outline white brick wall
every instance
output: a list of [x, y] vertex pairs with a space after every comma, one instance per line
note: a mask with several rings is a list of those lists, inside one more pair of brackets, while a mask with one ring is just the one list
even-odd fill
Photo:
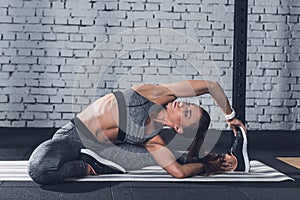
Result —
[[297, 35], [297, 26], [299, 18], [299, 12], [294, 12], [299, 9], [298, 1], [283, 1], [268, 1], [256, 0], [249, 4], [249, 19], [248, 58], [249, 62], [248, 67], [251, 76], [247, 78], [248, 87], [247, 98], [248, 96], [246, 110], [249, 127], [255, 129], [268, 129], [272, 130], [276, 129], [295, 130], [299, 130], [299, 119], [294, 109], [299, 107], [299, 102], [297, 98], [298, 92], [294, 87], [299, 87], [299, 76], [295, 75], [300, 68], [295, 65], [299, 60], [299, 51], [297, 45], [300, 39]]
[[[29, 0], [25, 1], [13, 0], [1, 0], [0, 9], [0, 90], [0, 126], [19, 127], [59, 127], [94, 100], [112, 90], [143, 82], [154, 83], [162, 83], [187, 79], [201, 79], [205, 78], [219, 81], [231, 100], [232, 85], [233, 1], [223, 0], [146, 0], [131, 1], [123, 0], [97, 1], [75, 0]], [[266, 0], [249, 0], [247, 96], [246, 118], [250, 129], [277, 129], [300, 130], [299, 100], [300, 96], [299, 84], [300, 80], [299, 55], [300, 35], [298, 30], [300, 5], [298, 1]], [[225, 128], [224, 118], [209, 96], [205, 95], [202, 100], [202, 105], [212, 114], [212, 128], [221, 129]]]

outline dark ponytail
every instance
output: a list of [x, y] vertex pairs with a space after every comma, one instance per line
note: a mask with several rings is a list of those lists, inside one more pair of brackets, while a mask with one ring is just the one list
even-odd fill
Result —
[[194, 137], [193, 141], [188, 149], [187, 160], [187, 162], [191, 162], [193, 161], [193, 157], [198, 157], [199, 152], [202, 145], [210, 124], [211, 120], [210, 116], [207, 111], [200, 107], [200, 109], [202, 112], [201, 119], [200, 117], [199, 123], [196, 123], [189, 128], [188, 132], [183, 134], [187, 137]]

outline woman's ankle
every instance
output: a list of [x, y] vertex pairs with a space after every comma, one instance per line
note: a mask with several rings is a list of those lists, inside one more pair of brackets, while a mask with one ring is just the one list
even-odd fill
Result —
[[87, 171], [87, 175], [97, 175], [97, 174], [93, 168], [90, 166], [92, 165], [86, 164], [87, 168], [86, 166]]

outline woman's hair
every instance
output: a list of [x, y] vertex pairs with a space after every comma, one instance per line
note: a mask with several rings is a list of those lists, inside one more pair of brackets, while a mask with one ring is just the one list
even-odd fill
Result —
[[209, 126], [211, 121], [210, 114], [209, 116], [208, 112], [201, 107], [199, 107], [202, 112], [201, 118], [200, 119], [198, 123], [195, 123], [184, 130], [183, 136], [191, 138], [193, 137], [194, 138], [189, 148], [188, 149], [187, 161], [190, 162], [192, 161], [194, 156], [198, 157], [199, 152], [202, 145]]

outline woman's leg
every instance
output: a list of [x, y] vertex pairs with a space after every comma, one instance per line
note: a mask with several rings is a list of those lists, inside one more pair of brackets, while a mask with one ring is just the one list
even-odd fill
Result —
[[[87, 171], [87, 167], [85, 163], [81, 160], [79, 160], [80, 153], [80, 149], [84, 148], [79, 141], [74, 141], [74, 134], [75, 128], [70, 127], [67, 129], [63, 128], [57, 131], [53, 139], [46, 141], [38, 146], [34, 151], [31, 156], [29, 160], [28, 171], [31, 178], [36, 182], [40, 184], [51, 184], [59, 182], [67, 178], [74, 177], [78, 177], [86, 175]], [[73, 136], [69, 136], [73, 134]]]
[[145, 148], [140, 146], [125, 143], [123, 144], [117, 144], [108, 146], [102, 150], [100, 151], [96, 151], [96, 153], [102, 157], [118, 164], [125, 168], [127, 170], [141, 169], [142, 167], [157, 165], [155, 161]]
[[[108, 146], [98, 151], [95, 149], [91, 149], [94, 151], [100, 156], [118, 164], [125, 168], [127, 170], [131, 170], [140, 169], [144, 167], [158, 165], [151, 155], [150, 154], [144, 147], [136, 145], [125, 143], [121, 144], [116, 144]], [[181, 153], [177, 152], [178, 151], [172, 151], [176, 158], [180, 157]]]

